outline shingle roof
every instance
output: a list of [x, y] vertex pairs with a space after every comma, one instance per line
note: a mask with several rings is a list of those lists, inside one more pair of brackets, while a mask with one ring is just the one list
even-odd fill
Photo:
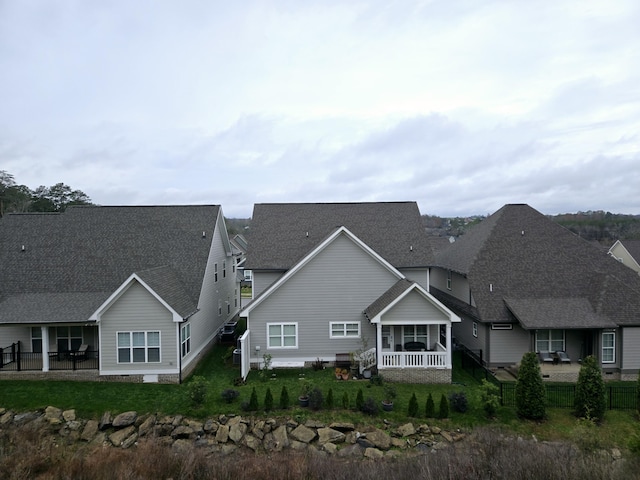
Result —
[[373, 203], [302, 203], [256, 204], [254, 208], [251, 227], [251, 239], [249, 243], [245, 268], [256, 270], [262, 269], [287, 270], [339, 227], [343, 225], [396, 268], [413, 267], [425, 267], [431, 264], [433, 260], [432, 249], [423, 227], [419, 210], [415, 202], [375, 202]]
[[636, 262], [640, 264], [640, 240], [623, 240], [621, 242], [626, 249]]
[[[476, 226], [436, 257], [436, 265], [466, 275], [480, 316], [484, 322], [505, 322], [513, 321], [504, 299], [587, 299], [595, 315], [603, 315], [617, 324], [640, 324], [640, 277], [634, 272], [612, 259], [602, 251], [527, 205], [518, 204], [505, 206]], [[577, 315], [571, 319], [566, 318], [560, 312], [556, 324], [558, 328], [569, 328], [581, 325]]]
[[565, 298], [521, 299], [505, 298], [506, 305], [522, 325], [527, 329], [542, 329], [557, 328], [558, 323], [566, 326], [564, 328], [609, 328], [616, 327], [616, 323], [604, 316], [596, 314], [586, 298]]
[[402, 279], [397, 282], [385, 292], [369, 306], [365, 309], [364, 313], [367, 318], [371, 320], [399, 297], [415, 283], [407, 279]]
[[192, 313], [197, 306], [214, 230], [220, 206], [198, 206], [93, 207], [71, 207], [63, 214], [9, 214], [0, 220], [0, 323], [65, 321], [70, 322], [84, 321], [134, 272], [167, 295], [166, 301], [180, 313]]

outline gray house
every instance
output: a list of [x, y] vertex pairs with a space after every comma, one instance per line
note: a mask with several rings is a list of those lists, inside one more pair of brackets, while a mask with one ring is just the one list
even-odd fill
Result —
[[318, 359], [333, 363], [341, 354], [362, 353], [362, 364], [367, 367], [375, 365], [388, 378], [412, 382], [451, 382], [451, 325], [460, 319], [429, 293], [429, 266], [433, 261], [432, 250], [423, 228], [417, 204], [413, 202], [391, 202], [387, 203], [346, 203], [256, 204], [253, 211], [251, 236], [245, 266], [253, 272], [253, 299], [240, 313], [247, 318], [248, 333], [244, 336], [242, 354], [247, 364], [259, 365], [265, 353], [271, 355], [274, 365], [297, 365], [308, 364]]
[[193, 369], [200, 357], [214, 341], [221, 326], [239, 311], [239, 286], [234, 262], [221, 208], [217, 206], [93, 207], [72, 207], [62, 214], [9, 214], [0, 220], [0, 378], [10, 378], [49, 375], [70, 378], [158, 382], [178, 382]]
[[454, 325], [454, 335], [457, 341], [480, 355], [486, 364], [493, 368], [517, 365], [526, 351], [538, 352], [545, 368], [543, 374], [551, 380], [575, 381], [580, 360], [589, 354], [598, 357], [606, 378], [635, 380], [640, 366], [640, 278], [635, 272], [613, 259], [600, 249], [569, 231], [527, 205], [506, 205], [439, 253], [431, 273], [431, 293], [460, 316], [463, 322]]
[[625, 240], [623, 243], [621, 240], [617, 240], [608, 251], [609, 255], [633, 270], [640, 274], [640, 240]]

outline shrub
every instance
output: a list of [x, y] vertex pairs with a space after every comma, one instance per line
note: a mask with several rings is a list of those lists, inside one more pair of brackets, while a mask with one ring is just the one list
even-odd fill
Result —
[[323, 395], [321, 390], [317, 386], [309, 393], [309, 407], [313, 410], [319, 410], [322, 408], [323, 400]]
[[606, 409], [605, 388], [604, 381], [599, 367], [596, 358], [592, 356], [588, 356], [583, 361], [579, 374], [576, 386], [574, 406], [576, 416], [597, 421], [602, 420]]
[[264, 407], [265, 411], [269, 411], [273, 410], [273, 404], [274, 402], [270, 387], [268, 387], [265, 393], [264, 403]]
[[413, 393], [408, 405], [408, 416], [413, 417], [417, 417], [418, 415], [418, 409], [419, 409], [416, 395]]
[[263, 357], [263, 361], [262, 366], [259, 371], [259, 376], [262, 381], [266, 381], [269, 377], [270, 376], [269, 371], [270, 373], [272, 359], [272, 355], [268, 354], [264, 354]]
[[257, 411], [259, 407], [258, 403], [257, 394], [255, 387], [253, 387], [248, 406], [248, 410], [251, 411]]
[[322, 360], [318, 357], [317, 357], [315, 361], [312, 363], [312, 367], [314, 371], [324, 370], [324, 364]]
[[188, 385], [188, 389], [189, 397], [193, 406], [198, 407], [203, 405], [206, 399], [208, 386], [207, 382], [205, 378], [201, 376], [194, 376]]
[[499, 397], [499, 390], [497, 386], [483, 378], [481, 389], [481, 396], [482, 406], [486, 416], [489, 418], [493, 418], [495, 415], [500, 404]]
[[329, 388], [325, 401], [326, 408], [331, 410], [334, 406], [334, 397], [332, 388]]
[[520, 417], [529, 419], [538, 420], [544, 418], [546, 405], [546, 390], [542, 380], [540, 368], [537, 356], [535, 352], [526, 352], [522, 358], [515, 389], [516, 411]]
[[350, 401], [348, 392], [345, 391], [343, 394], [342, 399], [342, 407], [345, 409], [349, 409], [350, 405]]
[[281, 409], [288, 409], [290, 405], [290, 403], [288, 391], [285, 385], [283, 385], [281, 390], [279, 403]]
[[449, 396], [449, 402], [452, 409], [457, 412], [461, 413], [465, 413], [468, 408], [468, 402], [466, 396], [466, 394], [462, 391], [458, 392], [452, 392]]
[[372, 397], [367, 397], [367, 398], [363, 403], [361, 409], [362, 412], [368, 415], [374, 416], [378, 414], [379, 409], [378, 404]]
[[221, 395], [224, 401], [229, 404], [233, 402], [240, 394], [241, 393], [237, 390], [231, 389], [226, 389], [221, 392]]
[[370, 381], [370, 384], [374, 386], [382, 386], [384, 382], [383, 376], [379, 374], [377, 375], [372, 375], [369, 381]]
[[441, 396], [439, 408], [439, 418], [443, 419], [448, 418], [449, 414], [449, 407], [448, 403], [447, 398], [444, 393]]
[[355, 406], [357, 411], [361, 411], [364, 403], [364, 398], [363, 394], [362, 389], [359, 389], [357, 393]]
[[425, 407], [425, 414], [427, 418], [435, 418], [435, 406], [433, 398], [431, 393], [429, 393], [427, 399]]

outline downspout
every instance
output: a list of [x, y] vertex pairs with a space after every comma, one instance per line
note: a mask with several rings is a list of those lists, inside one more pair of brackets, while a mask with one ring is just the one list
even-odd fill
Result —
[[[179, 384], [182, 384], [182, 365], [181, 344], [180, 331], [181, 327], [181, 323], [176, 323], [177, 333], [177, 353], [178, 357], [179, 373]], [[183, 319], [184, 323], [185, 319]]]

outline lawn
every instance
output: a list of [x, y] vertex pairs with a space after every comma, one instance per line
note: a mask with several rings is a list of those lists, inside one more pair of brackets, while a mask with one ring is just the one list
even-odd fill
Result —
[[[626, 446], [628, 439], [637, 431], [638, 423], [635, 412], [622, 410], [607, 411], [604, 422], [596, 427], [581, 422], [572, 415], [570, 409], [548, 409], [548, 420], [541, 422], [520, 421], [511, 407], [499, 407], [496, 418], [490, 420], [485, 417], [480, 400], [481, 391], [479, 382], [465, 372], [455, 360], [452, 385], [427, 385], [395, 384], [397, 392], [393, 411], [370, 416], [355, 411], [356, 398], [360, 389], [365, 400], [370, 396], [378, 407], [384, 395], [384, 386], [374, 385], [370, 380], [336, 380], [333, 367], [321, 370], [305, 369], [273, 369], [263, 376], [257, 371], [252, 371], [244, 385], [233, 385], [240, 374], [239, 367], [231, 365], [230, 346], [217, 344], [208, 356], [200, 363], [191, 377], [182, 385], [134, 384], [102, 382], [38, 381], [0, 380], [0, 407], [21, 411], [42, 409], [49, 405], [65, 409], [74, 408], [82, 418], [99, 418], [104, 411], [115, 413], [131, 410], [139, 412], [171, 415], [180, 414], [197, 418], [204, 418], [221, 414], [247, 414], [241, 405], [248, 402], [255, 388], [259, 407], [255, 414], [264, 415], [264, 402], [267, 390], [271, 391], [276, 409], [268, 415], [287, 415], [301, 421], [311, 417], [323, 421], [342, 421], [381, 424], [385, 421], [399, 423], [410, 422], [465, 429], [490, 424], [524, 436], [534, 435], [540, 440], [577, 440], [596, 438], [605, 445]], [[452, 392], [463, 392], [468, 400], [468, 409], [464, 414], [451, 409], [448, 419], [426, 419], [425, 406], [428, 395], [432, 394], [437, 414], [441, 395], [449, 396]], [[317, 411], [300, 407], [297, 401], [301, 386], [307, 382], [319, 389], [325, 400], [331, 389], [334, 400], [334, 409], [323, 408]], [[197, 377], [205, 378], [206, 396], [202, 405], [193, 405], [190, 395]], [[285, 411], [278, 408], [283, 386], [287, 389], [291, 407]], [[224, 401], [221, 394], [226, 388], [239, 391], [239, 397], [229, 404]], [[408, 417], [408, 406], [413, 393], [418, 401], [418, 417]], [[341, 408], [345, 393], [349, 399], [349, 409]]]

